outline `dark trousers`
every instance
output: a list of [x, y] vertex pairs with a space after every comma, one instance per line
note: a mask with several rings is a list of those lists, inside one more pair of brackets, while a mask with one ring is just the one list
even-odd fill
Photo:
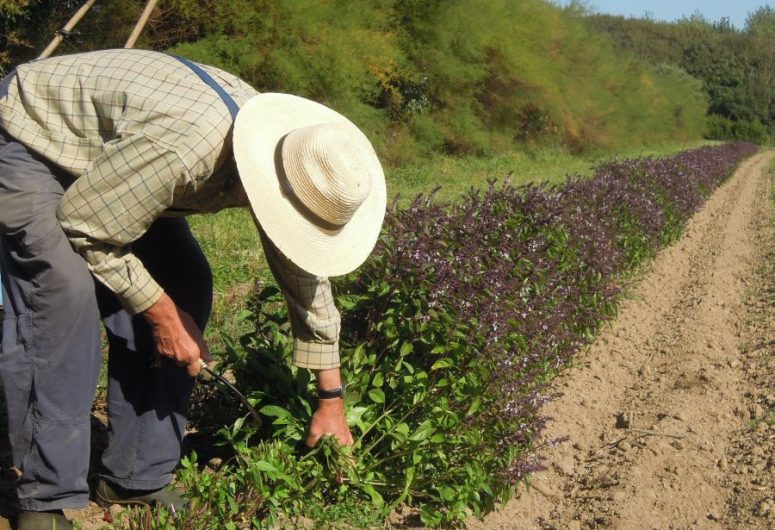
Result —
[[[179, 459], [189, 397], [194, 383], [184, 369], [166, 360], [154, 367], [155, 350], [149, 327], [142, 316], [133, 316], [122, 309], [114, 295], [92, 279], [84, 259], [72, 249], [56, 218], [56, 209], [70, 180], [64, 175], [0, 130], [0, 264], [5, 312], [0, 353], [0, 373], [6, 401], [13, 464], [23, 472], [16, 488], [21, 510], [45, 510], [86, 506], [89, 493], [87, 479], [90, 445], [90, 412], [101, 364], [100, 318], [108, 336], [108, 445], [101, 458], [105, 477], [127, 489], [156, 489], [169, 483]], [[204, 329], [212, 303], [212, 280], [209, 267], [184, 218], [158, 219], [144, 236], [132, 244], [132, 249], [164, 289]]]

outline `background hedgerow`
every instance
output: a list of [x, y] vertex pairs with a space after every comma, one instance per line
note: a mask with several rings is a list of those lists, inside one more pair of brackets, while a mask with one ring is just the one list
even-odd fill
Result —
[[[614, 315], [618, 283], [634, 267], [677, 236], [686, 220], [757, 146], [743, 142], [690, 150], [668, 158], [627, 160], [604, 164], [591, 179], [570, 178], [562, 187], [492, 185], [485, 192], [470, 192], [462, 201], [445, 205], [420, 196], [407, 208], [390, 210], [378, 249], [359, 271], [334, 283], [343, 318], [342, 355], [349, 421], [357, 443], [352, 453], [327, 440], [312, 452], [299, 449], [314, 406], [314, 389], [308, 371], [293, 368], [289, 361], [292, 342], [282, 295], [271, 283], [256, 290], [249, 317], [256, 320], [255, 330], [230, 344], [222, 368], [229, 370], [268, 420], [259, 428], [249, 424], [239, 410], [230, 410], [233, 424], [220, 430], [232, 459], [217, 471], [200, 470], [193, 452], [178, 475], [193, 497], [191, 509], [168, 522], [163, 513], [134, 515], [159, 528], [232, 528], [313, 523], [319, 528], [381, 526], [399, 504], [414, 506], [424, 525], [437, 527], [461, 525], [471, 513], [480, 517], [510, 495], [517, 484], [538, 467], [535, 452], [544, 426], [541, 407], [549, 398], [546, 384], [589, 341], [602, 322]], [[216, 409], [217, 401], [207, 401], [208, 413]]]
[[[708, 102], [700, 84], [680, 70], [652, 66], [628, 51], [616, 50], [607, 36], [593, 30], [571, 13], [544, 0], [443, 0], [365, 0], [331, 1], [234, 0], [165, 0], [155, 9], [138, 47], [167, 51], [231, 71], [262, 92], [284, 92], [304, 96], [336, 109], [356, 123], [373, 143], [383, 163], [398, 167], [436, 155], [486, 155], [511, 153], [519, 146], [559, 147], [574, 153], [611, 152], [625, 147], [698, 141], [703, 136]], [[82, 2], [74, 0], [0, 0], [0, 74], [36, 56]], [[78, 25], [78, 39], [66, 38], [58, 53], [121, 47], [144, 8], [145, 0], [102, 0]]]

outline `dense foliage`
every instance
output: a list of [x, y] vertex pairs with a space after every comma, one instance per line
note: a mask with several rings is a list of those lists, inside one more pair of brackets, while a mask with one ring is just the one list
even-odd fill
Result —
[[765, 5], [749, 15], [746, 26], [742, 31], [732, 27], [725, 18], [714, 24], [698, 15], [673, 24], [647, 19], [628, 19], [613, 16], [597, 15], [584, 18], [594, 30], [608, 33], [620, 49], [631, 51], [655, 65], [668, 65], [685, 71], [701, 81], [710, 103], [709, 137], [722, 139], [735, 138], [761, 142], [775, 134], [775, 10]]
[[[515, 145], [537, 143], [563, 146], [576, 151], [700, 139], [706, 104], [695, 81], [681, 71], [655, 68], [631, 55], [616, 52], [610, 42], [558, 8], [540, 0], [478, 2], [474, 0], [336, 0], [321, 2], [290, 2], [278, 0], [161, 0], [140, 45], [157, 49], [170, 49], [195, 60], [215, 65], [236, 73], [261, 90], [297, 93], [328, 104], [350, 116], [372, 138], [384, 160], [397, 164], [426, 153], [491, 153], [513, 149]], [[0, 57], [0, 68], [35, 56], [67, 18], [75, 3], [40, 0], [0, 0], [0, 38], [7, 46], [6, 59]], [[100, 0], [79, 25], [80, 40], [70, 39], [62, 45], [61, 53], [122, 46], [145, 1]]]
[[[298, 450], [315, 401], [308, 371], [292, 369], [289, 360], [292, 344], [284, 304], [276, 287], [267, 284], [257, 292], [253, 312], [257, 328], [231, 347], [225, 365], [268, 420], [258, 429], [241, 417], [222, 432], [237, 456], [217, 473], [197, 469], [195, 455], [188, 459], [180, 476], [195, 500], [191, 511], [169, 524], [181, 528], [220, 528], [251, 523], [257, 528], [306, 518], [316, 521], [318, 528], [379, 525], [396, 505], [415, 505], [426, 526], [453, 526], [464, 521], [470, 512], [480, 516], [511, 495], [514, 486], [538, 466], [533, 456], [542, 431], [541, 405], [547, 401], [546, 384], [586, 344], [602, 322], [614, 314], [618, 281], [639, 263], [678, 235], [684, 222], [756, 146], [738, 143], [689, 151], [667, 158], [618, 161], [600, 167], [593, 179], [571, 179], [561, 187], [494, 185], [451, 206], [419, 197], [410, 208], [391, 212], [377, 251], [358, 272], [335, 283], [343, 320], [343, 371], [347, 386], [348, 417], [357, 441], [353, 454], [328, 440], [309, 454]], [[208, 415], [215, 415], [215, 402], [207, 401]], [[155, 515], [161, 528], [164, 514]]]

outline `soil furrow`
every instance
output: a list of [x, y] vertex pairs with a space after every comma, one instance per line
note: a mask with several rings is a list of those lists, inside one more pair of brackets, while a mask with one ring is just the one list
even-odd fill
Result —
[[746, 388], [742, 370], [741, 348], [746, 340], [744, 296], [753, 286], [755, 271], [763, 257], [759, 247], [768, 232], [770, 180], [765, 169], [774, 157], [770, 152], [749, 159], [712, 197], [688, 225], [684, 237], [659, 254], [621, 303], [618, 317], [602, 333], [569, 374], [558, 380], [556, 389], [563, 395], [546, 409], [554, 419], [547, 432], [548, 437], [570, 437], [568, 442], [546, 450], [545, 459], [550, 469], [534, 478], [534, 487], [482, 522], [471, 522], [470, 528], [504, 529], [553, 528], [591, 528], [656, 529], [723, 528], [730, 491], [724, 484], [728, 446], [743, 422], [740, 413]]

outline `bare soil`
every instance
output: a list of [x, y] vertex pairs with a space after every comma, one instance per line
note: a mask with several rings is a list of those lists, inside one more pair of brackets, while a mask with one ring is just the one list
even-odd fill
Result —
[[[733, 177], [717, 191], [688, 225], [683, 239], [661, 252], [630, 288], [615, 320], [602, 331], [592, 346], [578, 358], [574, 367], [556, 381], [554, 390], [562, 395], [547, 406], [546, 413], [552, 418], [546, 439], [568, 437], [568, 441], [545, 449], [541, 455], [548, 470], [533, 477], [531, 487], [519, 490], [518, 497], [486, 518], [468, 523], [471, 530], [608, 528], [645, 530], [724, 529], [775, 529], [775, 282], [774, 217], [771, 188], [775, 173], [775, 152], [762, 153], [745, 162]], [[4, 437], [0, 444], [0, 530], [10, 514], [13, 478]], [[92, 504], [88, 509], [67, 512], [85, 530], [103, 529], [110, 516]]]
[[644, 530], [725, 529], [775, 529], [775, 259], [771, 186], [775, 174], [772, 151], [748, 159], [691, 220], [682, 239], [660, 253], [629, 290], [616, 319], [602, 331], [591, 348], [577, 359], [575, 367], [556, 381], [554, 389], [562, 396], [547, 406], [546, 413], [552, 418], [546, 438], [568, 437], [568, 441], [546, 449], [542, 455], [547, 471], [533, 476], [532, 487], [520, 491], [518, 497], [483, 520], [470, 522], [469, 529], [587, 529], [602, 528]]

